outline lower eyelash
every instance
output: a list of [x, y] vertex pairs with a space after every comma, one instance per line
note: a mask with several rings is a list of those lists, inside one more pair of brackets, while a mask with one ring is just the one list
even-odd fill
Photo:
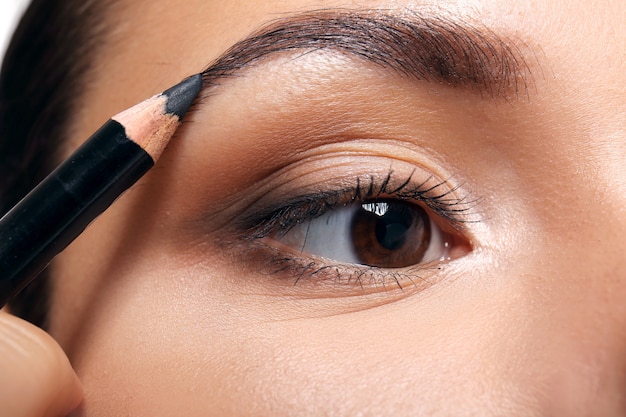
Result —
[[265, 272], [270, 275], [287, 276], [294, 286], [305, 282], [311, 285], [320, 285], [327, 286], [331, 284], [336, 287], [342, 287], [359, 288], [364, 291], [368, 289], [395, 289], [404, 290], [409, 287], [417, 289], [424, 289], [434, 283], [426, 276], [441, 269], [437, 262], [428, 263], [402, 269], [388, 269], [356, 264], [344, 264], [329, 260], [298, 256], [289, 254], [282, 250], [265, 243], [255, 242], [248, 248], [253, 252], [257, 253], [251, 257], [256, 258], [260, 257]]

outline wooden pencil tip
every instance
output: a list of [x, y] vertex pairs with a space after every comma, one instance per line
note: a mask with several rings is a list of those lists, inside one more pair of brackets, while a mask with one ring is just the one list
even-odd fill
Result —
[[178, 126], [182, 117], [187, 111], [198, 94], [202, 86], [202, 74], [197, 74], [184, 80], [171, 88], [112, 117], [115, 120], [124, 126], [128, 138], [135, 142], [151, 155], [154, 161], [159, 158]]

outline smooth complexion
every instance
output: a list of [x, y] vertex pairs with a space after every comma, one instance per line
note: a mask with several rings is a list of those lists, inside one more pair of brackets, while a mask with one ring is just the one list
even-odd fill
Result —
[[[589, 415], [618, 416], [626, 414], [626, 210], [625, 26], [626, 5], [619, 1], [574, 2], [428, 2], [254, 1], [222, 2], [121, 1], [112, 11], [126, 17], [108, 37], [91, 77], [96, 80], [82, 98], [83, 113], [74, 122], [72, 138], [77, 142], [107, 117], [206, 65], [255, 29], [275, 19], [322, 8], [377, 9], [403, 14], [408, 8], [424, 15], [441, 16], [493, 33], [515, 46], [525, 60], [527, 88], [502, 98], [409, 78], [333, 50], [277, 54], [225, 81], [205, 96], [157, 167], [135, 189], [123, 197], [56, 261], [51, 333], [67, 352], [83, 385], [85, 398], [81, 412], [86, 416], [399, 415], [450, 416], [479, 415], [572, 416]], [[354, 188], [358, 181], [383, 181], [392, 172], [392, 181], [440, 182], [456, 201], [471, 201], [468, 219], [460, 229], [432, 211], [434, 222], [456, 237], [452, 256], [426, 268], [408, 268], [399, 275], [368, 269], [365, 285], [355, 278], [365, 269], [290, 251], [290, 266], [278, 272], [276, 254], [265, 245], [286, 249], [263, 237], [246, 243], [247, 221], [307, 194]], [[314, 268], [339, 271], [335, 274], [311, 274], [306, 259]]]

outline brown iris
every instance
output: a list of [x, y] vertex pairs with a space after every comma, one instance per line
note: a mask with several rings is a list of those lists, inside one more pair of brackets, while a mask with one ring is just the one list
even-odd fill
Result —
[[425, 210], [416, 205], [398, 201], [375, 201], [361, 204], [351, 223], [351, 232], [356, 255], [362, 264], [384, 268], [398, 268], [414, 265], [421, 262], [430, 244], [431, 236], [431, 230], [429, 218]]

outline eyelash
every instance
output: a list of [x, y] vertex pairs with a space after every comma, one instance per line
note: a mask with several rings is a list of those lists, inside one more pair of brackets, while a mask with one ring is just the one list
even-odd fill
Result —
[[390, 171], [382, 181], [370, 176], [364, 180], [356, 176], [355, 185], [351, 187], [312, 193], [297, 197], [281, 203], [280, 207], [263, 211], [247, 218], [239, 224], [239, 229], [244, 231], [242, 239], [248, 243], [248, 247], [264, 265], [269, 274], [274, 275], [284, 274], [294, 279], [294, 285], [308, 278], [316, 282], [325, 282], [330, 281], [336, 284], [356, 284], [363, 289], [367, 286], [386, 287], [389, 283], [403, 290], [405, 281], [418, 288], [420, 283], [429, 283], [419, 273], [423, 271], [440, 269], [436, 262], [418, 265], [400, 270], [393, 270], [363, 265], [338, 263], [328, 264], [332, 261], [294, 255], [262, 241], [269, 236], [283, 236], [298, 224], [315, 219], [332, 210], [377, 199], [387, 199], [411, 202], [425, 206], [430, 212], [444, 221], [448, 229], [452, 228], [458, 233], [464, 233], [467, 223], [475, 222], [473, 209], [477, 200], [467, 195], [460, 197], [455, 196], [461, 186], [449, 187], [449, 180], [441, 181], [431, 185], [433, 176], [421, 182], [414, 182], [415, 171], [397, 186], [392, 187], [394, 172]]

